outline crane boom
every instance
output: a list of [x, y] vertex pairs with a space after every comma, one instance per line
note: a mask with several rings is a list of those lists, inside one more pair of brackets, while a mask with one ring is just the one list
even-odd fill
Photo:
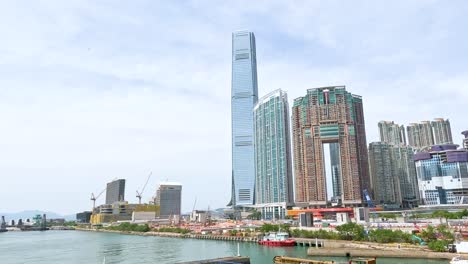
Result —
[[[106, 192], [107, 187], [106, 185], [106, 189], [105, 187], [96, 197], [93, 192], [91, 195], [91, 199], [89, 199], [93, 201], [93, 210], [95, 207], [95, 203], [98, 198], [104, 193], [105, 190]], [[115, 178], [111, 181], [114, 181], [118, 178]]]
[[141, 204], [141, 201], [142, 195], [147, 185], [152, 174], [152, 172], [150, 172], [143, 187], [139, 193], [138, 189], [136, 192], [137, 194], [136, 196], [139, 200], [139, 204]]

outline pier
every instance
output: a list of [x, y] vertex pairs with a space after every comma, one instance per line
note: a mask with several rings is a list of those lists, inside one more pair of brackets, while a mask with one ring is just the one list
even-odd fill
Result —
[[187, 262], [183, 262], [177, 264], [214, 264], [223, 263], [242, 264], [250, 264], [250, 258], [248, 257], [224, 257], [226, 258], [221, 258], [205, 260], [193, 261]]

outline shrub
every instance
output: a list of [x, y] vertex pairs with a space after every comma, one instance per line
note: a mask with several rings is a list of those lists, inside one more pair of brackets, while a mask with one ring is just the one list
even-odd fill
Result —
[[432, 241], [428, 243], [429, 250], [430, 249], [434, 251], [441, 252], [445, 252], [446, 250], [446, 248], [449, 243], [448, 241], [442, 240], [435, 240], [437, 241]]

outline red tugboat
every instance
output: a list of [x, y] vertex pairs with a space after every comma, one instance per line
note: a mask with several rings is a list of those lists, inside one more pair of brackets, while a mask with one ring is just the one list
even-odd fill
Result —
[[257, 242], [261, 245], [272, 246], [295, 246], [296, 244], [295, 240], [289, 238], [289, 234], [285, 232], [280, 232], [276, 233], [271, 233], [267, 236], [264, 236], [262, 240], [261, 240]]

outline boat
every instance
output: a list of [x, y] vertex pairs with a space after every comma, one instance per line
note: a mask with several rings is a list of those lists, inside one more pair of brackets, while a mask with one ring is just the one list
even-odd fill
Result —
[[264, 236], [260, 241], [259, 239], [258, 244], [262, 245], [271, 246], [295, 246], [296, 244], [295, 240], [289, 238], [289, 234], [286, 232], [278, 232], [276, 233], [271, 233], [267, 236]]

